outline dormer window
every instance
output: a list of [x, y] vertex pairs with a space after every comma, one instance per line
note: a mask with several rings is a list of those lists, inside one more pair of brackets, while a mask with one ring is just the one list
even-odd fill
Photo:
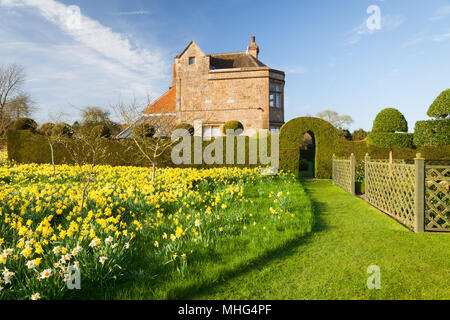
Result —
[[191, 65], [195, 64], [195, 57], [190, 57], [189, 60], [189, 65]]

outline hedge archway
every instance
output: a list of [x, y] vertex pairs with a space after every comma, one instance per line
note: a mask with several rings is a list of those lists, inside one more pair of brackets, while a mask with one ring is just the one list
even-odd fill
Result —
[[300, 150], [302, 138], [306, 133], [310, 132], [314, 134], [315, 144], [315, 153], [314, 176], [317, 178], [330, 178], [330, 173], [332, 169], [332, 156], [337, 144], [343, 139], [339, 137], [337, 129], [328, 122], [319, 118], [309, 117], [299, 117], [288, 122], [281, 128], [280, 135], [280, 168], [283, 170], [298, 173], [300, 160]]

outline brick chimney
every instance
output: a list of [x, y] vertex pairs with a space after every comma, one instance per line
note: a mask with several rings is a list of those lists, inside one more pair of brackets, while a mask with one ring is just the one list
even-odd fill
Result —
[[255, 35], [254, 37], [253, 35], [251, 44], [249, 45], [247, 50], [249, 54], [258, 59], [259, 52], [259, 48], [257, 44], [255, 42]]

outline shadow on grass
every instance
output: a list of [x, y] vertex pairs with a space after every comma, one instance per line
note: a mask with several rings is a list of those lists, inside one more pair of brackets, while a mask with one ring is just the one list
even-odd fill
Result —
[[238, 277], [260, 269], [265, 265], [273, 261], [286, 259], [293, 255], [300, 246], [306, 245], [313, 241], [313, 234], [323, 232], [328, 228], [320, 213], [325, 211], [326, 207], [325, 203], [316, 201], [313, 200], [307, 187], [304, 182], [300, 182], [310, 198], [314, 215], [314, 221], [312, 229], [312, 232], [302, 235], [274, 249], [267, 251], [257, 258], [250, 261], [246, 264], [238, 268], [225, 272], [222, 276], [222, 281], [199, 288], [185, 288], [173, 297], [173, 299], [186, 299], [201, 295], [206, 295], [211, 294], [227, 280], [231, 280]]
[[[213, 293], [225, 282], [258, 270], [273, 261], [286, 259], [295, 254], [300, 246], [306, 245], [313, 241], [313, 234], [324, 231], [328, 228], [321, 214], [327, 211], [326, 204], [321, 202], [315, 201], [311, 195], [311, 191], [308, 187], [308, 182], [300, 182], [308, 195], [310, 199], [314, 216], [314, 220], [311, 232], [299, 236], [273, 249], [266, 251], [257, 257], [232, 269], [226, 270], [221, 273], [219, 280], [212, 283], [208, 280], [191, 285], [172, 289], [167, 295], [168, 299], [191, 299], [201, 295], [207, 295]], [[141, 255], [134, 267], [135, 271], [131, 272], [122, 280], [110, 283], [100, 288], [96, 288], [92, 287], [88, 289], [89, 293], [90, 299], [114, 299], [109, 295], [117, 289], [124, 290], [133, 288], [136, 282], [143, 283], [149, 283], [149, 286], [156, 288], [159, 284], [164, 283], [167, 279], [162, 268], [148, 268], [148, 255]], [[199, 261], [207, 259], [211, 261], [218, 258], [214, 253], [208, 252], [201, 252], [199, 256], [195, 258]], [[154, 276], [147, 276], [150, 274]]]

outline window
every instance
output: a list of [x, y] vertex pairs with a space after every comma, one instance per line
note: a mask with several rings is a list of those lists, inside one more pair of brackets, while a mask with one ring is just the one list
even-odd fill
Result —
[[189, 60], [189, 65], [191, 65], [195, 64], [195, 57], [190, 57]]
[[204, 126], [203, 129], [203, 138], [206, 139], [210, 140], [211, 139], [220, 136], [220, 127], [218, 126]]
[[271, 124], [270, 128], [270, 132], [273, 133], [279, 133], [280, 129], [280, 127], [278, 126], [272, 126]]
[[269, 103], [270, 107], [282, 108], [281, 107], [282, 91], [282, 87], [280, 84], [270, 83], [270, 88]]

